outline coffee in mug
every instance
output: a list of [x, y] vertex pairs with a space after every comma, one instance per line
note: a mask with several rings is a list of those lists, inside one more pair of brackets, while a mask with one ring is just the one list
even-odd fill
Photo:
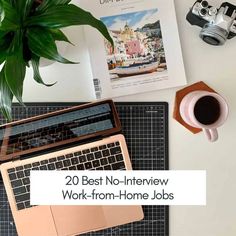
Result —
[[218, 133], [217, 128], [224, 124], [227, 118], [228, 114], [228, 105], [223, 97], [216, 93], [198, 90], [190, 93], [185, 96], [182, 101], [180, 105], [180, 113], [183, 120], [192, 127], [199, 128], [203, 129], [208, 139], [213, 142], [218, 139]]

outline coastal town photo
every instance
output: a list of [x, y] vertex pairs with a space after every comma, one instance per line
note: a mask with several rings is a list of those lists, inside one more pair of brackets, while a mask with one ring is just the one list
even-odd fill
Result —
[[162, 36], [160, 20], [158, 18], [158, 9], [151, 9], [153, 10], [148, 10], [137, 12], [120, 15], [105, 17], [101, 18], [101, 19], [107, 27], [114, 42], [114, 50], [108, 41], [105, 41], [105, 45], [107, 58], [107, 63], [111, 81], [116, 81], [119, 79], [128, 78], [135, 78], [140, 75], [144, 75], [151, 74], [156, 77], [158, 76], [167, 76], [167, 69], [166, 60]]

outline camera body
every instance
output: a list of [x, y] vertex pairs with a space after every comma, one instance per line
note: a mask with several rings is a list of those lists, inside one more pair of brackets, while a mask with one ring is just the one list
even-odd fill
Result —
[[230, 39], [236, 36], [236, 6], [231, 4], [232, 3], [224, 2], [219, 8], [213, 7], [215, 6], [210, 6], [208, 2], [203, 0], [197, 0], [194, 4], [187, 15], [186, 20], [192, 25], [196, 25], [202, 28], [200, 33], [200, 37], [207, 43], [215, 46], [222, 45], [226, 42], [227, 39]]

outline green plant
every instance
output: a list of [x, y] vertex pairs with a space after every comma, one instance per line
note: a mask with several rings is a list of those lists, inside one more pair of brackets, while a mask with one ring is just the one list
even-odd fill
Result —
[[32, 66], [34, 73], [34, 80], [39, 83], [50, 87], [54, 84], [45, 84], [39, 73], [39, 63], [40, 57], [42, 57], [62, 63], [75, 63], [66, 59], [59, 54], [57, 48], [55, 41], [64, 41], [70, 43], [69, 39], [66, 36], [60, 29], [64, 27], [75, 25], [89, 25], [95, 28], [109, 41], [114, 44], [104, 24], [89, 13], [74, 5], [70, 4], [71, 0], [0, 0], [0, 64], [2, 67], [0, 74], [0, 109], [5, 118], [10, 121], [12, 119], [11, 112], [12, 100], [14, 96], [24, 106], [22, 99], [23, 85], [26, 71], [26, 67]]

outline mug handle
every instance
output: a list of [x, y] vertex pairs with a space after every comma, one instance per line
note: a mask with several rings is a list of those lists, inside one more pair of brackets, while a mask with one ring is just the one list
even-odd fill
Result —
[[210, 142], [214, 142], [218, 140], [218, 133], [217, 129], [203, 129], [204, 132]]

